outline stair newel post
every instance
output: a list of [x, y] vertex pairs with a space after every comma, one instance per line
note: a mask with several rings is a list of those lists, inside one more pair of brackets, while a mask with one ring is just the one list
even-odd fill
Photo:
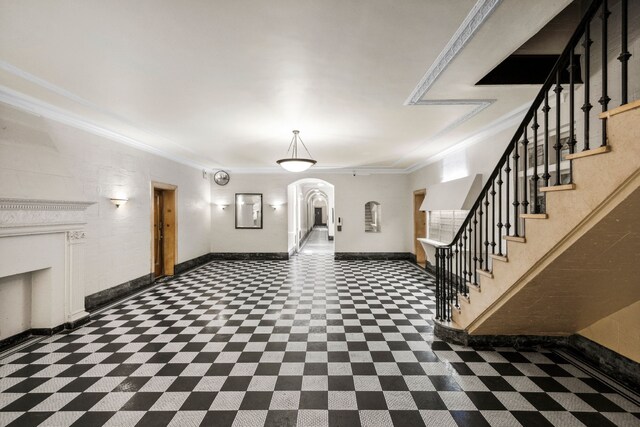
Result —
[[592, 105], [590, 102], [590, 48], [593, 42], [590, 37], [590, 23], [586, 23], [585, 32], [583, 45], [584, 49], [584, 102], [581, 108], [584, 114], [583, 127], [584, 142], [583, 143], [583, 151], [586, 151], [590, 149], [590, 143], [589, 139], [590, 135], [590, 122], [589, 118]]
[[631, 56], [630, 52], [628, 52], [628, 0], [621, 0], [621, 53], [617, 58], [621, 63], [621, 105], [627, 104], [628, 100], [628, 62]]
[[452, 295], [452, 300], [455, 301], [455, 307], [459, 309], [458, 294], [454, 289], [453, 272], [453, 252], [450, 246], [447, 250], [448, 252], [448, 272], [450, 295]]
[[532, 128], [534, 135], [533, 160], [533, 166], [534, 170], [531, 179], [533, 183], [533, 213], [539, 213], [538, 192], [538, 182], [540, 178], [538, 172], [538, 130], [539, 126], [537, 116], [537, 110], [535, 110]]
[[523, 129], [522, 152], [523, 174], [523, 184], [522, 188], [523, 196], [522, 207], [523, 213], [527, 214], [529, 204], [527, 187], [528, 187], [527, 173], [528, 171], [528, 143], [529, 145], [528, 136], [528, 129], [526, 123]]
[[477, 273], [478, 265], [478, 239], [477, 226], [478, 222], [477, 217], [477, 210], [474, 210], [473, 223], [473, 250], [474, 254], [473, 255], [473, 283], [476, 284], [478, 283]]
[[498, 221], [497, 225], [498, 229], [498, 237], [497, 241], [498, 249], [498, 255], [501, 256], [503, 255], [502, 250], [502, 230], [503, 226], [502, 221], [502, 183], [503, 185], [502, 176], [502, 169], [500, 168], [498, 172], [498, 181], [497, 179], [498, 189]]
[[544, 121], [544, 139], [543, 143], [544, 161], [544, 171], [542, 176], [545, 188], [549, 186], [549, 180], [550, 176], [549, 171], [549, 151], [548, 153], [549, 145], [549, 125], [548, 112], [550, 111], [549, 102], [549, 96], [548, 91], [545, 93], [544, 106], [542, 110], [544, 115], [543, 123]]
[[453, 268], [454, 272], [453, 276], [454, 280], [455, 288], [456, 295], [457, 295], [461, 292], [459, 280], [459, 258], [458, 243], [454, 241], [453, 245], [454, 251], [454, 264]]
[[466, 253], [468, 250], [467, 231], [465, 227], [463, 235], [463, 247], [461, 255], [463, 267], [463, 271], [462, 280], [463, 282], [464, 294], [467, 295], [467, 283], [466, 285], [468, 275], [467, 264], [467, 260]]
[[[574, 62], [574, 49], [572, 48], [570, 52], [569, 67], [569, 138], [568, 142], [569, 152], [572, 155], [575, 151], [576, 140], [575, 135], [575, 125], [574, 127], [575, 120], [574, 114], [575, 106], [575, 85], [574, 78], [576, 66]], [[572, 166], [572, 162], [570, 159], [569, 164], [569, 183], [573, 183]]]
[[440, 259], [440, 248], [436, 246], [435, 258], [435, 262], [436, 274], [435, 281], [436, 315], [436, 319], [442, 320], [442, 304], [441, 306], [442, 300], [441, 287], [440, 282], [441, 282]]
[[[601, 104], [601, 111], [603, 112], [607, 111], [610, 98], [608, 95], [608, 78], [607, 74], [608, 68], [607, 58], [608, 34], [608, 19], [610, 12], [608, 9], [608, 0], [603, 0], [601, 17], [602, 21], [602, 29], [601, 52], [602, 57], [601, 61], [602, 65], [602, 95], [598, 102]], [[606, 120], [601, 120], [602, 132], [601, 146], [607, 146], [607, 133]]]
[[463, 271], [464, 263], [464, 254], [463, 243], [461, 239], [458, 243], [459, 252], [458, 257], [458, 282], [460, 286], [460, 291], [464, 296], [468, 296], [465, 280], [466, 282], [466, 277]]
[[441, 255], [441, 259], [443, 275], [443, 283], [445, 291], [446, 298], [445, 299], [445, 305], [446, 321], [451, 321], [451, 307], [452, 297], [450, 287], [448, 281], [448, 268], [447, 270], [448, 257], [447, 248], [443, 248]]
[[507, 156], [505, 162], [506, 162], [505, 167], [505, 201], [506, 201], [505, 205], [506, 209], [505, 216], [505, 220], [506, 220], [504, 225], [505, 229], [505, 236], [510, 236], [510, 230], [511, 226], [510, 221], [510, 175], [511, 169], [509, 156]]
[[472, 223], [470, 219], [469, 224], [469, 229], [468, 227], [469, 235], [469, 248], [468, 246], [469, 258], [468, 271], [467, 273], [468, 277], [468, 281], [473, 284], [473, 245], [475, 244], [473, 241], [472, 231], [473, 233]]
[[491, 227], [492, 233], [492, 240], [491, 244], [492, 250], [492, 254], [495, 254], [496, 239], [495, 238], [496, 225], [495, 198], [495, 193], [496, 195], [495, 186], [495, 178], [492, 183], [491, 191], [491, 195], [492, 201], [491, 200], [492, 212], [492, 229]]
[[483, 257], [483, 213], [484, 215], [482, 204], [482, 193], [480, 196], [480, 200], [478, 204], [478, 220], [479, 224], [478, 247], [478, 268], [482, 269], [484, 260]]
[[514, 199], [513, 204], [514, 209], [513, 216], [514, 236], [519, 236], [519, 212], [520, 208], [519, 195], [519, 146], [518, 141], [515, 141], [513, 148], [513, 163], [514, 167], [513, 174]]
[[555, 186], [561, 185], [561, 167], [560, 169], [562, 147], [560, 130], [561, 126], [561, 93], [563, 89], [560, 83], [561, 73], [559, 67], [556, 73], [556, 83], [554, 91], [556, 95], [555, 105], [556, 127], [556, 142], [554, 146], [555, 152]]
[[485, 239], [484, 243], [485, 249], [485, 270], [489, 270], [488, 262], [489, 256], [489, 221], [489, 208], [488, 210], [489, 202], [489, 198], [488, 193], [485, 193], [485, 202], [484, 200], [485, 208]]

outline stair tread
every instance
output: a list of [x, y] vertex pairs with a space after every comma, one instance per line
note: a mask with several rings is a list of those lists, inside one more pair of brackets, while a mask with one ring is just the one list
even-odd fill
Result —
[[545, 213], [541, 214], [536, 214], [530, 213], [528, 214], [520, 214], [520, 218], [525, 219], [548, 219], [548, 214]]
[[470, 289], [472, 289], [479, 292], [481, 291], [481, 288], [479, 284], [472, 283], [470, 282], [466, 282], [467, 287]]
[[599, 118], [602, 119], [607, 119], [613, 116], [633, 109], [640, 108], [640, 100], [636, 100], [612, 109], [608, 110], [604, 112], [600, 113]]
[[592, 149], [571, 154], [566, 155], [563, 160], [573, 160], [585, 157], [607, 153], [611, 151], [611, 147], [607, 145], [608, 146], [603, 146]]
[[503, 236], [503, 238], [504, 240], [516, 242], [521, 243], [526, 243], [526, 238], [517, 236]]
[[444, 326], [450, 329], [462, 330], [465, 328], [463, 328], [456, 322], [453, 319], [449, 321], [434, 320], [434, 321], [439, 323], [439, 324]]
[[494, 254], [490, 255], [491, 258], [496, 260], [504, 262], [508, 262], [508, 257]]
[[492, 272], [482, 269], [476, 269], [476, 272], [481, 275], [489, 278], [493, 278], [493, 276]]
[[550, 186], [546, 187], [542, 187], [538, 190], [541, 192], [545, 192], [564, 191], [573, 190], [576, 188], [575, 184], [566, 184], [564, 185]]

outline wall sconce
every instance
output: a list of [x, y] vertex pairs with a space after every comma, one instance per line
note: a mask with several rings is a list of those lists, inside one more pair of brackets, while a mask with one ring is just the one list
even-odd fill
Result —
[[110, 201], [118, 208], [122, 205], [126, 204], [128, 201], [128, 199], [126, 198], [111, 198]]
[[220, 210], [224, 210], [230, 205], [226, 204], [216, 204], [216, 205]]
[[283, 206], [284, 205], [280, 203], [280, 204], [275, 203], [273, 204], [268, 205], [274, 209], [272, 210], [277, 210], [279, 208]]

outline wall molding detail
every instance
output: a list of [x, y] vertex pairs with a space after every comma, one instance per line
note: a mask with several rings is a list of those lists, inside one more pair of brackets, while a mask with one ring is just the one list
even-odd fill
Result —
[[[0, 235], [29, 234], [37, 229], [41, 232], [69, 231], [69, 227], [75, 228], [86, 223], [85, 212], [87, 208], [96, 202], [74, 201], [30, 199], [0, 198]], [[81, 235], [77, 234], [72, 238], [77, 239], [84, 237], [84, 231]]]
[[409, 97], [405, 102], [405, 105], [416, 105], [427, 92], [451, 62], [473, 37], [477, 31], [499, 5], [502, 0], [478, 0], [455, 33], [422, 78]]

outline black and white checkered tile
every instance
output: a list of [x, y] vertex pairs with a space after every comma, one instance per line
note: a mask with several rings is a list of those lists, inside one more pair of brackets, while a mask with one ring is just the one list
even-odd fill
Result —
[[334, 261], [331, 254], [300, 255], [289, 261], [241, 262], [214, 262], [101, 312], [90, 324], [77, 330], [47, 338], [0, 360], [0, 425], [163, 426], [393, 426], [516, 426], [573, 425], [602, 426], [640, 425], [640, 408], [555, 353], [543, 351], [519, 352], [509, 349], [476, 351], [435, 340], [431, 332], [434, 301], [430, 277], [406, 262], [378, 261]]

